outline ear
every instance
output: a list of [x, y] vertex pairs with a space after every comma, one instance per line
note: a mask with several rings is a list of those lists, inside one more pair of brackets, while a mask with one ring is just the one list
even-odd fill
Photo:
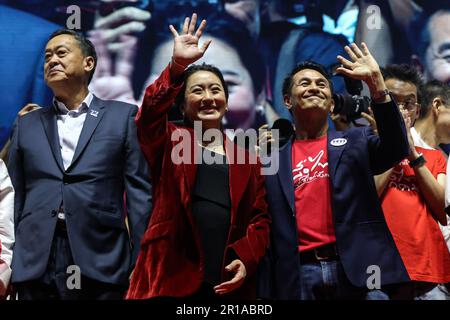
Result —
[[418, 55], [413, 54], [411, 57], [411, 65], [422, 75], [424, 75], [424, 66], [421, 61]]
[[421, 108], [420, 103], [416, 109], [416, 113], [415, 118], [418, 119], [420, 115]]
[[264, 105], [266, 102], [266, 96], [264, 88], [257, 96], [255, 102], [256, 105]]
[[84, 61], [85, 64], [84, 69], [86, 72], [90, 72], [94, 69], [95, 65], [95, 62], [93, 57], [91, 56], [89, 56], [85, 58]]
[[331, 100], [330, 113], [332, 114], [334, 110], [335, 104], [335, 102], [333, 98]]
[[290, 110], [292, 107], [292, 103], [290, 97], [288, 95], [284, 95], [284, 103], [287, 109]]
[[183, 117], [184, 117], [185, 111], [185, 109], [184, 111], [185, 107], [184, 103], [182, 103], [179, 105], [179, 109]]
[[439, 97], [435, 97], [433, 100], [431, 106], [432, 104], [432, 109], [435, 110], [435, 113], [436, 111], [438, 116], [439, 110], [440, 107], [445, 107], [445, 106], [441, 98]]

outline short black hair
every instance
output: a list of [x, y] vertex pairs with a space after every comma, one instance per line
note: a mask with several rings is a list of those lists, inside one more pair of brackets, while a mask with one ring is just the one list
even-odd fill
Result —
[[284, 80], [282, 88], [282, 92], [283, 96], [287, 95], [291, 92], [293, 85], [293, 78], [296, 74], [302, 70], [307, 69], [315, 70], [324, 76], [328, 82], [332, 94], [333, 92], [333, 84], [330, 76], [326, 70], [322, 65], [312, 61], [304, 61], [300, 63], [292, 70], [292, 71]]
[[433, 80], [426, 83], [421, 89], [422, 105], [419, 118], [423, 118], [429, 113], [432, 102], [434, 98], [440, 97], [443, 101], [445, 105], [450, 104], [450, 87], [448, 84], [435, 80]]
[[47, 41], [47, 43], [52, 39], [60, 35], [69, 35], [75, 38], [77, 41], [84, 57], [92, 56], [94, 60], [94, 67], [90, 73], [88, 80], [88, 84], [92, 80], [97, 64], [97, 56], [95, 48], [92, 42], [81, 34], [73, 30], [67, 29], [59, 29], [51, 34]]
[[396, 79], [413, 84], [417, 89], [417, 97], [418, 103], [422, 103], [421, 98], [422, 100], [421, 93], [421, 88], [423, 84], [423, 81], [421, 76], [417, 69], [410, 65], [406, 64], [392, 64], [385, 67], [381, 69], [383, 76], [385, 81], [389, 79]]
[[227, 85], [221, 72], [218, 68], [214, 66], [209, 64], [204, 63], [202, 64], [194, 64], [189, 66], [183, 73], [182, 77], [183, 85], [179, 93], [175, 99], [175, 106], [179, 108], [184, 104], [186, 87], [187, 81], [191, 75], [199, 71], [207, 71], [212, 73], [216, 75], [220, 80], [224, 90], [226, 101], [228, 101], [229, 93]]

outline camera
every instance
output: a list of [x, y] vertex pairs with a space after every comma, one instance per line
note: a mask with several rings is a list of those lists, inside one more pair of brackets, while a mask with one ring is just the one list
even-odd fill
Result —
[[363, 87], [361, 80], [352, 79], [343, 75], [346, 89], [349, 94], [345, 95], [339, 94], [334, 94], [333, 97], [335, 104], [333, 111], [334, 114], [340, 114], [346, 116], [348, 122], [353, 121], [361, 117], [361, 113], [363, 112], [367, 113], [370, 106], [371, 100], [368, 96], [361, 96], [361, 94]]

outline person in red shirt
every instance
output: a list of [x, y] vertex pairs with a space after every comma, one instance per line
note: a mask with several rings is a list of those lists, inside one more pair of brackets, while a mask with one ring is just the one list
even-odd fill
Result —
[[368, 299], [373, 300], [390, 299], [383, 286], [408, 281], [409, 278], [384, 217], [376, 191], [373, 174], [380, 174], [390, 168], [408, 155], [409, 149], [404, 121], [384, 82], [379, 66], [363, 42], [361, 48], [354, 44], [344, 47], [350, 60], [338, 55], [338, 61], [343, 65], [336, 70], [345, 76], [362, 80], [368, 85], [372, 99], [371, 107], [380, 124], [376, 135], [369, 127], [350, 128], [344, 131], [334, 131], [328, 127], [328, 116], [335, 106], [331, 79], [322, 66], [310, 61], [301, 62], [286, 78], [283, 85], [284, 103], [293, 116], [295, 129], [278, 150], [272, 150], [270, 158], [262, 162], [279, 161], [279, 171], [272, 176], [266, 176], [266, 188], [269, 211], [272, 215], [271, 234], [271, 247], [261, 265], [259, 294], [261, 298], [314, 300], [333, 299]]
[[[446, 299], [446, 291], [444, 287], [438, 284], [450, 282], [450, 254], [438, 224], [447, 225], [446, 215], [444, 209], [444, 194], [446, 170], [446, 160], [441, 151], [415, 146], [409, 129], [408, 136], [410, 148], [410, 155], [395, 166], [384, 173], [375, 177], [377, 189], [382, 201], [382, 207], [389, 227], [409, 275], [412, 281], [397, 285], [392, 295], [392, 299], [422, 299], [427, 300]], [[421, 85], [421, 78], [412, 67], [404, 65], [398, 66], [387, 66], [384, 72], [386, 86], [390, 91], [399, 106], [404, 110], [405, 120], [408, 128], [412, 128], [420, 110], [420, 103], [419, 89]]]

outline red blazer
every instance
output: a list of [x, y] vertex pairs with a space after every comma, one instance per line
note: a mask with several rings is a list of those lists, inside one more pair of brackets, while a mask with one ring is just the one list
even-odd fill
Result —
[[[161, 296], [182, 297], [190, 295], [199, 289], [204, 277], [204, 259], [199, 238], [191, 211], [191, 194], [194, 187], [197, 167], [195, 162], [176, 164], [171, 160], [172, 151], [178, 153], [174, 147], [180, 142], [171, 140], [172, 133], [176, 131], [181, 134], [189, 132], [193, 138], [193, 130], [176, 126], [168, 121], [167, 114], [183, 83], [171, 83], [168, 66], [156, 81], [146, 89], [143, 105], [137, 115], [136, 120], [140, 145], [151, 169], [153, 189], [153, 209], [149, 224], [141, 242], [141, 250], [130, 283], [126, 299], [143, 299]], [[249, 164], [246, 160], [245, 164], [229, 164], [230, 193], [232, 205], [230, 230], [224, 255], [224, 267], [237, 257], [246, 265], [247, 277], [242, 287], [224, 297], [236, 299], [250, 299], [256, 297], [255, 282], [255, 275], [258, 264], [269, 244], [269, 230], [270, 220], [265, 199], [264, 179], [260, 174], [260, 164]], [[226, 138], [225, 145], [227, 156], [242, 149]], [[223, 271], [222, 280], [229, 280], [232, 276]], [[187, 143], [194, 147], [194, 139], [189, 139]], [[249, 154], [245, 152], [248, 161]]]

